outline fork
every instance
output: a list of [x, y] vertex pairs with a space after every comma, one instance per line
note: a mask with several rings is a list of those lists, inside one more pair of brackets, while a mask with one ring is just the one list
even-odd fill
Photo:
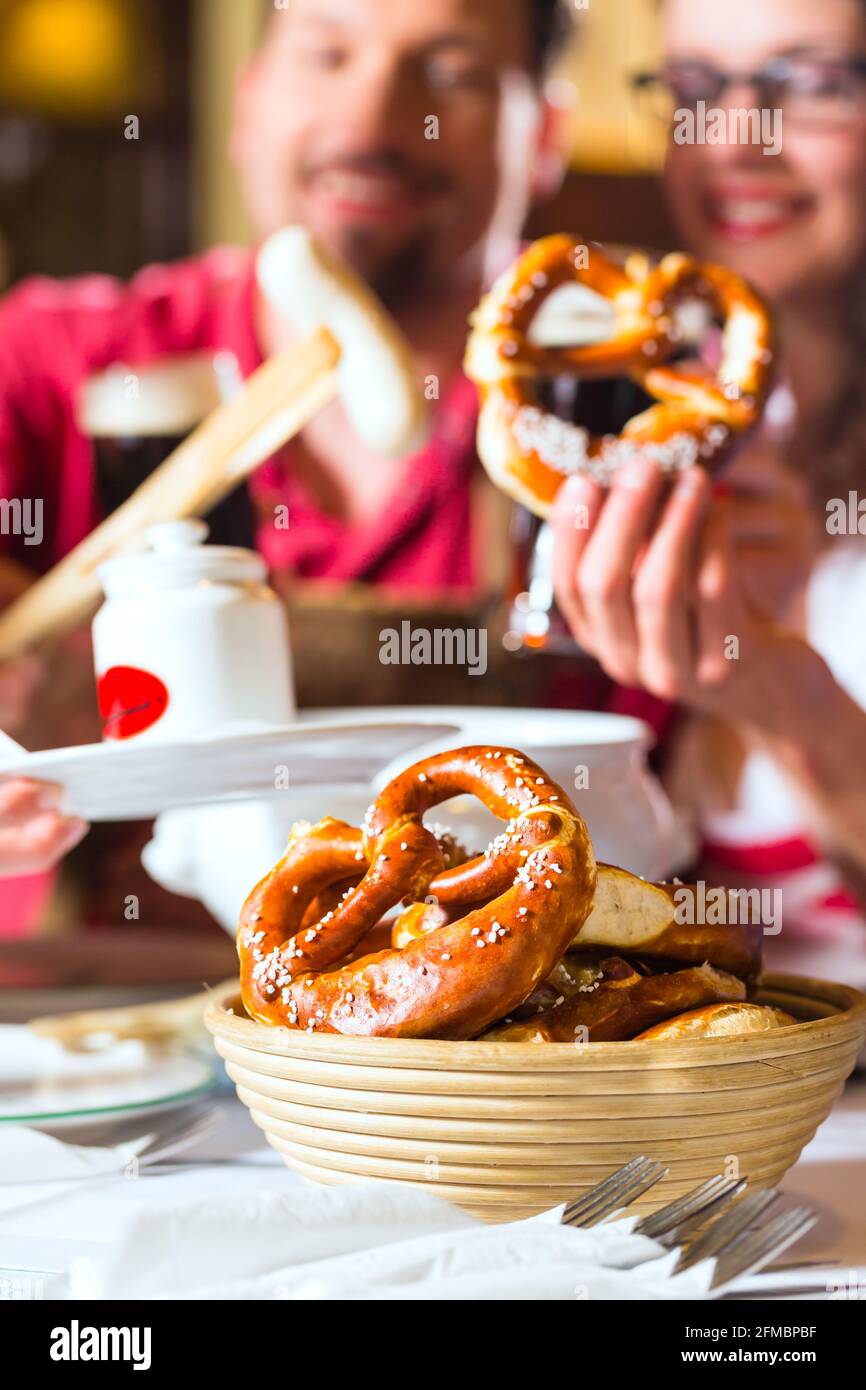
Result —
[[[167, 1157], [196, 1143], [223, 1122], [224, 1112], [218, 1109], [198, 1114], [154, 1133], [141, 1136], [114, 1146], [124, 1160], [126, 1170], [132, 1163], [138, 1168], [159, 1164]], [[123, 1176], [125, 1170], [119, 1168], [67, 1179], [50, 1180], [76, 1184], [95, 1184], [115, 1180]], [[69, 1197], [69, 1186], [64, 1186], [61, 1191], [20, 1204], [14, 1210], [14, 1216]]]
[[680, 1245], [712, 1216], [716, 1216], [745, 1191], [747, 1184], [745, 1179], [739, 1180], [716, 1175], [678, 1199], [674, 1200], [640, 1221], [635, 1229], [635, 1233], [650, 1237], [669, 1250]]
[[677, 1272], [695, 1265], [705, 1258], [716, 1258], [716, 1264], [710, 1287], [717, 1291], [739, 1278], [758, 1271], [814, 1227], [819, 1217], [809, 1207], [796, 1207], [778, 1214], [763, 1225], [755, 1224], [782, 1195], [775, 1188], [764, 1191], [747, 1194], [734, 1208], [718, 1218], [705, 1234], [692, 1243], [685, 1255], [678, 1261]]
[[[634, 1231], [673, 1249], [711, 1216], [717, 1217], [711, 1226], [682, 1252], [673, 1273], [678, 1273], [708, 1258], [717, 1259], [709, 1288], [718, 1294], [737, 1279], [759, 1271], [813, 1228], [819, 1217], [806, 1206], [781, 1213], [762, 1226], [755, 1224], [781, 1196], [777, 1188], [743, 1195], [747, 1181], [728, 1179], [719, 1174], [641, 1220]], [[669, 1170], [641, 1155], [635, 1158], [564, 1208], [560, 1223], [584, 1228], [593, 1226], [614, 1211], [621, 1209], [660, 1181]], [[720, 1216], [721, 1210], [735, 1202], [731, 1210]]]
[[752, 1192], [743, 1197], [736, 1207], [715, 1222], [681, 1254], [677, 1267], [677, 1271], [691, 1267], [702, 1260], [719, 1254], [729, 1248], [777, 1202], [781, 1194], [777, 1188]]
[[[703, 1223], [709, 1213], [715, 1214], [737, 1197], [745, 1188], [746, 1182], [723, 1178], [720, 1174], [642, 1219], [635, 1228], [635, 1233], [645, 1235], [670, 1248]], [[639, 1155], [565, 1207], [560, 1223], [585, 1228], [593, 1226], [615, 1211], [627, 1206], [664, 1178], [669, 1170], [661, 1164]]]
[[612, 1212], [627, 1206], [646, 1192], [667, 1175], [669, 1170], [662, 1164], [654, 1162], [645, 1156], [638, 1156], [611, 1174], [601, 1182], [566, 1205], [561, 1217], [561, 1224], [589, 1228], [598, 1223]]
[[735, 1245], [733, 1249], [718, 1261], [711, 1288], [718, 1291], [730, 1285], [734, 1280], [757, 1272], [801, 1238], [817, 1224], [818, 1214], [806, 1207], [800, 1207], [782, 1213]]
[[220, 1108], [212, 1108], [150, 1134], [117, 1145], [118, 1150], [127, 1157], [127, 1162], [134, 1161], [139, 1165], [150, 1165], [162, 1162], [172, 1155], [190, 1147], [211, 1133], [223, 1123], [225, 1112]]

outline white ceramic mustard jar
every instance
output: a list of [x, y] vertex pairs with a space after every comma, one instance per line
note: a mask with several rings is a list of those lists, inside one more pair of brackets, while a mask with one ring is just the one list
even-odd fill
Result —
[[228, 727], [290, 723], [295, 711], [287, 621], [284, 606], [267, 584], [265, 563], [257, 553], [241, 548], [203, 545], [208, 529], [203, 521], [190, 520], [157, 525], [147, 531], [148, 550], [108, 560], [98, 571], [107, 598], [93, 622], [93, 646], [99, 705], [105, 739], [181, 740]]

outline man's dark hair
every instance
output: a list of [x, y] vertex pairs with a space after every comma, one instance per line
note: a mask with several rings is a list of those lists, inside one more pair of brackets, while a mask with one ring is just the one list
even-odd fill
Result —
[[560, 54], [572, 32], [573, 21], [568, 0], [527, 0], [530, 6], [531, 36], [532, 41], [531, 68], [536, 77], [544, 78]]
[[[544, 79], [562, 51], [573, 31], [574, 23], [571, 7], [571, 0], [523, 0], [529, 7], [530, 39], [529, 68], [538, 81]], [[275, 10], [274, 0], [261, 0], [261, 12], [263, 29], [273, 17]]]

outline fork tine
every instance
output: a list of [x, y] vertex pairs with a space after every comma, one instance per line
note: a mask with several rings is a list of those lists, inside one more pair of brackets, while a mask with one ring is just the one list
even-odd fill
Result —
[[202, 1135], [207, 1133], [223, 1124], [225, 1119], [225, 1111], [218, 1107], [196, 1116], [191, 1119], [188, 1126], [170, 1137], [172, 1142], [179, 1137], [185, 1138], [192, 1134]]
[[651, 1162], [647, 1168], [634, 1171], [625, 1181], [614, 1188], [601, 1200], [594, 1203], [581, 1213], [579, 1220], [570, 1218], [564, 1224], [579, 1225], [583, 1228], [588, 1228], [598, 1223], [612, 1213], [628, 1206], [666, 1176], [669, 1170], [663, 1165]]
[[581, 1223], [584, 1228], [595, 1225], [608, 1216], [628, 1206], [638, 1199], [666, 1176], [669, 1170], [661, 1164], [654, 1164], [652, 1168], [643, 1173], [633, 1175], [631, 1179], [619, 1192], [612, 1194], [602, 1208], [585, 1217]]
[[160, 1146], [167, 1142], [173, 1142], [176, 1138], [196, 1132], [203, 1132], [215, 1127], [224, 1120], [224, 1112], [221, 1108], [217, 1107], [192, 1115], [174, 1125], [163, 1130], [157, 1131], [154, 1137], [155, 1145]]
[[185, 1148], [203, 1138], [220, 1125], [224, 1119], [224, 1113], [220, 1108], [194, 1117], [185, 1124], [177, 1125], [167, 1132], [155, 1135], [136, 1155], [137, 1161], [152, 1164], [174, 1152], [179, 1148]]
[[748, 1230], [778, 1199], [780, 1194], [776, 1188], [749, 1193], [739, 1201], [735, 1207], [718, 1220], [683, 1253], [678, 1264], [678, 1270], [690, 1267], [704, 1259], [730, 1249]]
[[633, 1160], [568, 1205], [564, 1212], [564, 1216], [571, 1225], [581, 1221], [586, 1214], [602, 1205], [613, 1196], [623, 1190], [635, 1176], [641, 1176], [652, 1168], [652, 1159], [642, 1156]]
[[601, 1216], [620, 1200], [623, 1193], [628, 1191], [633, 1181], [655, 1171], [653, 1161], [643, 1157], [619, 1170], [608, 1179], [568, 1206], [563, 1213], [563, 1224], [580, 1225]]
[[756, 1272], [805, 1235], [818, 1222], [818, 1215], [808, 1208], [796, 1208], [791, 1211], [780, 1213], [763, 1227], [740, 1240], [732, 1250], [719, 1258], [711, 1285], [712, 1290], [720, 1290], [735, 1279]]
[[712, 1286], [720, 1285], [730, 1279], [747, 1272], [752, 1261], [770, 1241], [785, 1238], [791, 1229], [795, 1228], [805, 1209], [797, 1209], [793, 1211], [782, 1211], [761, 1224], [753, 1225], [751, 1229], [737, 1237], [729, 1244], [725, 1245], [715, 1258], [715, 1267]]
[[738, 1182], [731, 1182], [719, 1190], [660, 1238], [662, 1244], [670, 1248], [682, 1245], [685, 1240], [709, 1220], [717, 1216], [734, 1202], [744, 1191], [747, 1185], [745, 1179]]
[[179, 1122], [175, 1120], [163, 1130], [155, 1129], [143, 1135], [138, 1135], [130, 1139], [119, 1141], [116, 1146], [120, 1152], [124, 1154], [128, 1161], [138, 1161], [145, 1155], [149, 1154], [157, 1145], [161, 1145], [166, 1138], [171, 1139], [177, 1134], [183, 1133], [186, 1127], [187, 1121]]
[[599, 1198], [605, 1195], [621, 1183], [638, 1168], [644, 1168], [652, 1162], [645, 1156], [638, 1156], [612, 1173], [606, 1178], [567, 1205], [563, 1213], [563, 1222], [572, 1223], [572, 1218], [578, 1216], [584, 1207], [591, 1205]]
[[653, 1238], [662, 1235], [680, 1220], [686, 1217], [719, 1189], [727, 1180], [720, 1175], [716, 1175], [680, 1197], [673, 1200], [641, 1220], [635, 1228], [635, 1232]]
[[[164, 1125], [155, 1129], [146, 1136], [146, 1145], [149, 1146], [156, 1143], [160, 1143], [165, 1139], [170, 1139], [181, 1133], [185, 1133], [190, 1126], [214, 1112], [210, 1111], [199, 1112], [197, 1110], [194, 1114], [184, 1113], [170, 1117]], [[133, 1140], [129, 1142], [135, 1143], [137, 1141]]]

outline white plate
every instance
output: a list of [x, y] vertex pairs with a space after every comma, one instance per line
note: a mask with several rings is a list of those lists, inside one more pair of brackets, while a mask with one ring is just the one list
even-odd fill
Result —
[[131, 1040], [116, 1043], [94, 1053], [68, 1053], [53, 1039], [36, 1037], [26, 1026], [2, 1025], [0, 1029], [0, 1127], [3, 1123], [30, 1124], [53, 1129], [158, 1112], [190, 1103], [211, 1090], [218, 1083], [215, 1069], [200, 1058], [178, 1050], [151, 1054], [141, 1043]]
[[[449, 718], [459, 726], [458, 737], [438, 738], [413, 750], [413, 761], [454, 746], [480, 744], [514, 747], [526, 753], [567, 791], [587, 822], [598, 858], [648, 878], [669, 879], [691, 864], [697, 844], [691, 829], [676, 813], [662, 787], [646, 763], [646, 753], [655, 741], [651, 727], [640, 719], [609, 712], [467, 706], [415, 706], [410, 713], [419, 719]], [[498, 832], [498, 822], [472, 797], [459, 797], [439, 806], [436, 819], [450, 826], [466, 846], [484, 845]], [[383, 765], [375, 776], [372, 791], [378, 790], [404, 766], [400, 758], [390, 765]], [[320, 718], [345, 719], [349, 711], [323, 709], [317, 712]], [[382, 707], [370, 707], [360, 717], [374, 722], [387, 712]]]
[[419, 745], [458, 730], [453, 722], [393, 717], [384, 712], [376, 719], [353, 719], [347, 710], [340, 719], [307, 718], [295, 724], [247, 731], [225, 731], [192, 740], [169, 743], [130, 741], [93, 744], [16, 755], [3, 749], [0, 777], [21, 776], [58, 783], [64, 787], [64, 810], [92, 822], [149, 819], [170, 808], [273, 793], [277, 786], [301, 787], [330, 783], [368, 783], [379, 769]]
[[351, 722], [361, 725], [375, 725], [389, 717], [411, 718], [429, 723], [444, 721], [460, 731], [462, 742], [504, 744], [519, 748], [532, 748], [535, 759], [544, 764], [544, 748], [607, 749], [628, 745], [649, 748], [655, 741], [651, 728], [645, 721], [631, 716], [602, 711], [468, 705], [419, 705], [415, 706], [371, 706], [361, 709], [331, 707], [302, 712], [300, 719], [339, 725]]

